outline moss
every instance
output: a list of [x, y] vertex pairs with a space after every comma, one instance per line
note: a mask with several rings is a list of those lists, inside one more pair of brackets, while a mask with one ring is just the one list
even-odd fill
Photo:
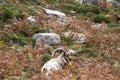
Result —
[[116, 1], [120, 3], [120, 0], [114, 0]]
[[29, 15], [33, 15], [36, 14], [36, 8], [34, 6], [30, 6], [27, 11], [28, 11]]
[[39, 33], [40, 31], [40, 30], [39, 26], [33, 25], [32, 28], [33, 33], [36, 34], [34, 33]]
[[20, 13], [16, 14], [17, 21], [18, 20], [23, 20], [25, 17], [25, 15], [21, 13]]
[[0, 13], [0, 19], [2, 19], [2, 13]]
[[112, 22], [108, 24], [110, 27], [111, 28], [116, 27], [120, 27], [120, 23], [116, 23]]
[[45, 32], [49, 32], [50, 27], [49, 26], [45, 26], [40, 28], [40, 32], [45, 33]]
[[42, 61], [41, 65], [44, 65], [46, 62], [52, 58], [49, 54], [43, 54], [41, 57]]
[[97, 57], [97, 55], [94, 50], [90, 49], [92, 50], [88, 49], [85, 49], [80, 52], [79, 53], [77, 56], [79, 57], [79, 56], [83, 55], [83, 54], [88, 56], [89, 57]]
[[[11, 44], [9, 45], [14, 44], [19, 44], [21, 46], [32, 43], [32, 38], [27, 37], [22, 34], [18, 33], [12, 33], [4, 32], [4, 38], [1, 40], [4, 40], [6, 44]], [[12, 41], [12, 43], [9, 42]]]
[[116, 8], [114, 8], [114, 10], [116, 15], [120, 15], [120, 9]]
[[2, 8], [4, 9], [3, 12], [2, 19], [4, 22], [7, 21], [7, 20], [12, 18], [13, 16], [13, 12], [10, 8], [4, 7], [6, 8]]
[[94, 12], [92, 13], [99, 14], [100, 12], [100, 11], [97, 6], [91, 5], [82, 5], [78, 6], [74, 6], [73, 10], [76, 11], [76, 12], [81, 14], [81, 13], [85, 14], [89, 12]]
[[64, 45], [65, 44], [69, 46], [72, 46], [74, 44], [71, 40], [69, 35], [67, 38], [66, 38], [62, 36], [61, 37], [61, 43], [62, 41]]
[[107, 23], [110, 23], [110, 19], [103, 15], [94, 15], [93, 17], [93, 21], [96, 23], [102, 23], [103, 21]]

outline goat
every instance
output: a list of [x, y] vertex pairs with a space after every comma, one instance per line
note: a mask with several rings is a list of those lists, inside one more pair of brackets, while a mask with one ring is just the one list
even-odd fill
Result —
[[50, 74], [53, 74], [54, 71], [61, 71], [65, 65], [66, 64], [70, 62], [71, 60], [72, 59], [68, 56], [70, 55], [68, 55], [64, 52], [62, 52], [57, 58], [53, 58], [44, 64], [41, 70], [42, 73], [45, 73], [46, 77], [49, 77]]

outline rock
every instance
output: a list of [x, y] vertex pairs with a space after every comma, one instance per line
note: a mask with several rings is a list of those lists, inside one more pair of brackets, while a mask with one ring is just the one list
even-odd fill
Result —
[[98, 29], [102, 31], [105, 31], [109, 28], [107, 24], [103, 22], [101, 23], [93, 23], [92, 28], [94, 28]]
[[[48, 15], [48, 22], [52, 23], [51, 20], [55, 20], [60, 26], [65, 26], [66, 22], [65, 17], [66, 15], [63, 13], [55, 10], [45, 9], [44, 8], [45, 11]], [[54, 21], [53, 22], [54, 24]]]
[[63, 18], [58, 18], [57, 20], [60, 26], [65, 26], [67, 21]]
[[68, 48], [68, 53], [71, 55], [76, 55], [77, 54], [75, 50], [69, 49]]
[[3, 30], [6, 31], [10, 30], [11, 26], [12, 25], [5, 25]]
[[117, 3], [119, 2], [112, 0], [107, 1], [110, 3], [112, 7], [119, 8], [120, 10], [120, 3]]
[[78, 3], [82, 4], [84, 0], [76, 0], [76, 2], [80, 2]]
[[102, 0], [75, 0], [81, 4], [85, 3], [86, 4], [97, 4]]
[[82, 33], [73, 33], [72, 36], [72, 41], [74, 41], [76, 43], [86, 43], [87, 42], [86, 39], [85, 35]]
[[68, 31], [69, 32], [64, 32], [63, 36], [66, 38], [68, 38], [68, 37], [73, 41], [76, 43], [86, 43], [87, 42], [86, 39], [85, 35], [83, 33], [79, 33]]
[[32, 16], [30, 16], [26, 19], [29, 20], [30, 23], [36, 22], [36, 19]]
[[55, 15], [59, 17], [60, 18], [62, 18], [66, 16], [65, 14], [61, 12], [56, 10], [44, 9], [47, 14], [51, 15]]
[[60, 44], [60, 36], [58, 34], [54, 33], [40, 33], [33, 35], [33, 41], [34, 39], [37, 44], [40, 40], [45, 41], [43, 42], [47, 45], [53, 45]]
[[75, 14], [77, 12], [75, 11], [70, 11], [70, 13]]
[[89, 0], [89, 4], [99, 4], [101, 0]]
[[80, 54], [78, 53], [82, 51], [81, 47], [80, 49], [72, 50], [74, 49], [68, 49], [68, 53], [69, 53], [74, 56], [75, 55]]
[[71, 37], [69, 36], [73, 33], [69, 30], [68, 32], [64, 32], [63, 35], [65, 38]]
[[0, 0], [0, 2], [3, 2], [1, 3], [6, 4], [5, 0]]
[[[98, 4], [103, 0], [75, 0], [81, 4], [85, 3], [86, 4]], [[120, 3], [114, 0], [108, 0], [106, 1], [110, 3], [112, 7], [115, 7], [120, 9]]]

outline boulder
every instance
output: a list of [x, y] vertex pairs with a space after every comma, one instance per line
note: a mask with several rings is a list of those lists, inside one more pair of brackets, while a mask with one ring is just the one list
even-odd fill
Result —
[[86, 4], [97, 4], [102, 0], [75, 0], [81, 4], [85, 3]]
[[0, 0], [0, 2], [3, 2], [1, 3], [6, 4], [5, 0]]
[[66, 32], [65, 31], [63, 35], [66, 39], [67, 38], [69, 37], [73, 42], [78, 43], [86, 43], [87, 42], [86, 39], [85, 35], [83, 33], [79, 33], [70, 31]]
[[38, 33], [33, 35], [33, 40], [35, 40], [35, 43], [39, 43], [39, 41], [43, 41], [46, 45], [53, 45], [60, 44], [60, 36], [58, 34], [54, 33]]
[[[98, 4], [103, 0], [75, 0], [81, 4], [85, 3], [86, 4]], [[120, 10], [120, 3], [115, 0], [108, 0], [106, 1], [110, 3], [112, 7], [119, 8]]]
[[82, 33], [73, 33], [72, 36], [72, 41], [74, 41], [76, 43], [86, 43], [87, 42], [86, 39], [85, 35]]
[[29, 24], [30, 23], [36, 22], [36, 19], [32, 16], [30, 16], [26, 19], [29, 20]]
[[75, 33], [70, 30], [69, 30], [65, 32], [63, 32], [63, 36], [66, 38], [71, 37], [72, 33], [73, 34]]
[[119, 8], [120, 10], [120, 3], [116, 1], [112, 0], [107, 1], [110, 3], [112, 7]]
[[57, 21], [58, 22], [60, 26], [65, 26], [67, 21], [63, 18], [58, 18]]
[[[66, 22], [65, 17], [66, 15], [65, 14], [61, 12], [56, 10], [44, 9], [46, 13], [47, 15], [48, 13], [48, 22], [52, 23], [51, 20], [55, 20], [60, 26], [65, 26]], [[53, 22], [54, 24], [54, 21]]]
[[81, 5], [83, 2], [83, 0], [76, 0], [77, 3], [78, 1]]
[[66, 15], [65, 14], [61, 12], [56, 10], [44, 9], [46, 13], [50, 15], [54, 15], [60, 18], [64, 18]]
[[101, 31], [105, 31], [109, 28], [108, 24], [107, 24], [104, 22], [100, 23], [93, 23], [92, 28], [95, 28], [101, 30]]
[[76, 12], [77, 11], [72, 11], [74, 10], [70, 11], [70, 13], [75, 14]]

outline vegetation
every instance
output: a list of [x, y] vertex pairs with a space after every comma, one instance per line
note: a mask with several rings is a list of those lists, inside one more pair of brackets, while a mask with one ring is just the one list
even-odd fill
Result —
[[42, 62], [41, 66], [42, 65], [43, 65], [49, 60], [52, 58], [51, 56], [47, 54], [44, 54], [41, 56]]
[[[45, 75], [40, 73], [42, 65], [50, 59], [52, 58], [51, 55], [51, 51], [59, 47], [64, 47], [76, 50], [77, 49], [81, 49], [83, 50], [76, 55], [78, 56], [73, 57], [72, 62], [72, 67], [71, 65], [69, 69], [65, 67], [62, 72], [63, 73], [58, 73], [57, 72], [55, 76], [52, 76], [53, 80], [65, 80], [63, 79], [70, 80], [120, 80], [120, 38], [120, 16], [120, 9], [115, 8], [111, 7], [103, 7], [106, 5], [105, 2], [103, 6], [97, 5], [93, 5], [79, 4], [73, 0], [62, 0], [64, 1], [58, 0], [5, 0], [6, 3], [4, 5], [1, 1], [0, 4], [0, 80], [46, 80]], [[47, 32], [53, 32], [59, 34], [61, 37], [61, 43], [58, 45], [54, 45], [47, 47], [41, 42], [40, 43], [33, 46], [33, 44], [35, 44], [32, 39], [32, 36], [37, 33], [44, 33]], [[49, 16], [44, 12], [43, 8], [53, 9], [58, 10], [66, 14], [65, 22], [65, 26], [61, 26], [58, 19], [54, 16]], [[84, 44], [80, 43], [76, 43], [72, 41], [72, 32], [68, 37], [64, 37], [63, 35], [66, 31], [70, 32], [69, 31], [77, 33], [84, 33], [87, 40], [88, 41]], [[30, 16], [33, 16], [36, 20], [36, 22], [31, 23], [27, 18]], [[71, 13], [71, 11], [75, 11], [75, 13]]]
[[106, 17], [103, 15], [96, 15], [94, 16], [93, 17], [93, 21], [96, 23], [102, 23], [103, 21], [107, 23], [110, 23], [110, 19]]
[[9, 8], [5, 8], [7, 7], [3, 8], [2, 20], [5, 22], [7, 20], [12, 18], [13, 17], [13, 13], [11, 9]]

